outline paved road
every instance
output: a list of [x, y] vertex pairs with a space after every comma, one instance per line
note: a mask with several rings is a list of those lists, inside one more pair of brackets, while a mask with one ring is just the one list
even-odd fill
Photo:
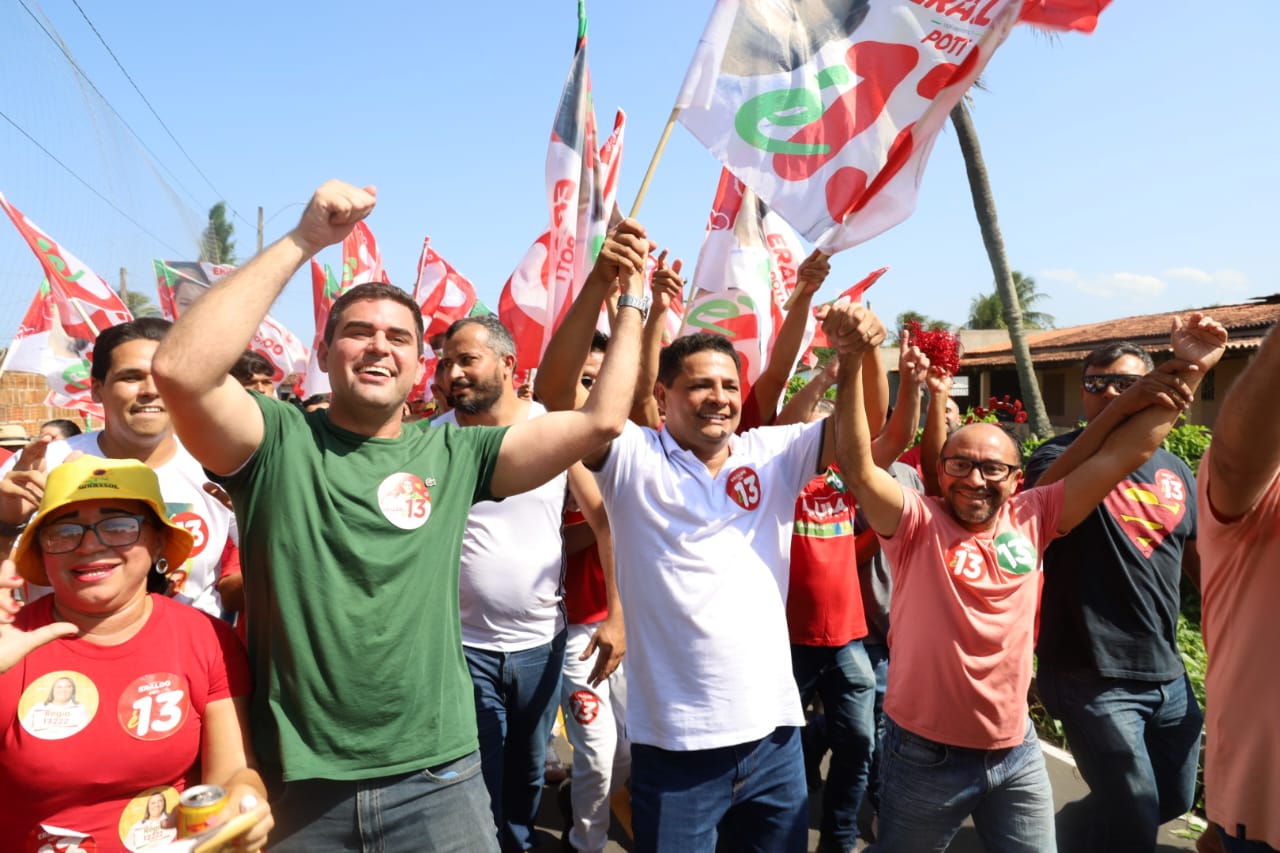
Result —
[[[1078, 814], [1078, 801], [1087, 794], [1088, 788], [1080, 778], [1068, 755], [1051, 747], [1046, 749], [1046, 761], [1057, 805], [1060, 825], [1070, 826], [1074, 815]], [[543, 853], [555, 853], [560, 850], [560, 839], [563, 824], [556, 800], [556, 788], [549, 786], [545, 790], [539, 824], [548, 836], [543, 847]], [[1194, 841], [1173, 834], [1181, 827], [1181, 820], [1162, 827], [1156, 853], [1171, 853], [1196, 849]], [[967, 823], [948, 848], [948, 853], [984, 853], [984, 848], [972, 826]], [[607, 853], [617, 853], [633, 849], [625, 832], [615, 819], [611, 834], [611, 840], [606, 849]], [[815, 850], [818, 840], [816, 811], [811, 822], [810, 851]], [[567, 762], [570, 755], [568, 744], [558, 739], [557, 750]], [[1063, 853], [1068, 853], [1063, 845]]]

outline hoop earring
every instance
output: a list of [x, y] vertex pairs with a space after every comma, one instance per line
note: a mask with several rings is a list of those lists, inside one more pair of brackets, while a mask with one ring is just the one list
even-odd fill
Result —
[[166, 558], [162, 556], [157, 560], [153, 566], [152, 571], [162, 577], [166, 577], [169, 572], [169, 564]]

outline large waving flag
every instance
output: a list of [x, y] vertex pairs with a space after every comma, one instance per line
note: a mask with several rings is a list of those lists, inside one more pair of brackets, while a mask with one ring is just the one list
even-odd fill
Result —
[[726, 170], [721, 175], [706, 234], [693, 276], [694, 292], [684, 317], [685, 332], [708, 331], [728, 336], [742, 360], [743, 396], [760, 375], [768, 358], [776, 332], [785, 314], [782, 307], [796, 284], [798, 265], [805, 255], [803, 245], [793, 229], [764, 206], [757, 196]]
[[376, 241], [366, 222], [360, 220], [344, 239], [342, 244], [343, 262], [339, 294], [356, 285], [369, 282], [389, 282], [383, 266], [381, 254]]
[[89, 366], [92, 361], [92, 348], [98, 334], [106, 328], [133, 319], [131, 313], [116, 292], [99, 276], [35, 225], [0, 194], [0, 205], [39, 260], [46, 277], [28, 311], [2, 368], [44, 374], [51, 388], [47, 404], [79, 410], [87, 415], [102, 418], [102, 407], [92, 400], [89, 389]]
[[51, 289], [51, 295], [58, 309], [63, 329], [71, 336], [93, 341], [103, 329], [133, 319], [129, 310], [115, 291], [99, 276], [58, 244], [15, 208], [0, 193], [0, 204], [39, 260]]
[[862, 243], [903, 221], [912, 212], [930, 150], [949, 113], [1020, 19], [1045, 27], [1091, 31], [1108, 0], [1026, 0], [986, 0], [982, 3], [935, 0], [838, 0], [788, 3], [771, 0], [718, 0], [677, 99], [681, 122], [728, 168], [823, 252], [831, 253]]
[[425, 237], [420, 257], [414, 291], [414, 299], [419, 305], [424, 319], [425, 329], [424, 337], [428, 339], [447, 330], [452, 323], [467, 316], [476, 304], [477, 297], [474, 286], [430, 246], [430, 237]]
[[[310, 264], [312, 283], [315, 329], [313, 343], [302, 379], [295, 386], [296, 395], [304, 399], [316, 394], [329, 393], [331, 389], [327, 375], [320, 369], [318, 361], [318, 351], [331, 306], [340, 294], [341, 290], [340, 283], [327, 263], [322, 265], [312, 257]], [[344, 241], [344, 257], [346, 247]]]
[[619, 112], [610, 138], [599, 151], [587, 61], [587, 23], [584, 0], [578, 0], [579, 25], [574, 58], [561, 97], [548, 148], [546, 178], [550, 227], [534, 242], [509, 279], [500, 295], [499, 316], [515, 338], [518, 362], [523, 370], [536, 366], [554, 330], [579, 292], [604, 240], [613, 210], [626, 116]]
[[0, 367], [0, 372], [13, 371], [45, 375], [50, 391], [45, 401], [46, 405], [70, 408], [99, 419], [103, 417], [102, 405], [93, 401], [90, 386], [90, 341], [69, 336], [62, 325], [50, 284], [46, 278], [41, 284], [19, 327]]
[[[213, 285], [234, 270], [234, 266], [200, 262], [153, 259], [160, 308], [167, 319], [177, 320], [187, 308]], [[301, 375], [306, 369], [309, 353], [307, 346], [280, 322], [268, 314], [258, 328], [248, 348], [259, 353], [272, 363], [274, 370], [272, 381], [279, 384], [291, 375]]]

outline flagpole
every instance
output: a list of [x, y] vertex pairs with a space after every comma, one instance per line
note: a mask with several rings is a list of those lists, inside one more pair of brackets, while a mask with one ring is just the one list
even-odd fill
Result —
[[679, 114], [680, 108], [675, 106], [671, 112], [650, 162], [628, 217], [635, 218], [638, 214], [651, 180]]

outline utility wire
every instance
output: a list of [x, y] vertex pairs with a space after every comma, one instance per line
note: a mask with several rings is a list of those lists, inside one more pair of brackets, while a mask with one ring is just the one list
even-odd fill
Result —
[[142, 147], [165, 171], [200, 210], [204, 207], [194, 195], [177, 177], [120, 114], [79, 65], [59, 38], [53, 34], [33, 12], [24, 0], [18, 0], [19, 4], [64, 56], [74, 69]]
[[0, 116], [38, 148], [105, 203], [140, 230], [172, 252], [175, 257], [181, 255], [182, 251], [173, 247], [161, 238], [153, 233], [95, 188], [43, 145], [0, 109]]
[[[200, 168], [178, 140], [133, 79], [81, 6], [78, 0], [72, 0], [74, 5], [117, 66], [154, 117], [187, 160], [218, 198], [225, 199], [225, 195], [218, 191], [204, 172]], [[254, 226], [236, 210], [227, 203], [234, 215], [247, 225]]]

